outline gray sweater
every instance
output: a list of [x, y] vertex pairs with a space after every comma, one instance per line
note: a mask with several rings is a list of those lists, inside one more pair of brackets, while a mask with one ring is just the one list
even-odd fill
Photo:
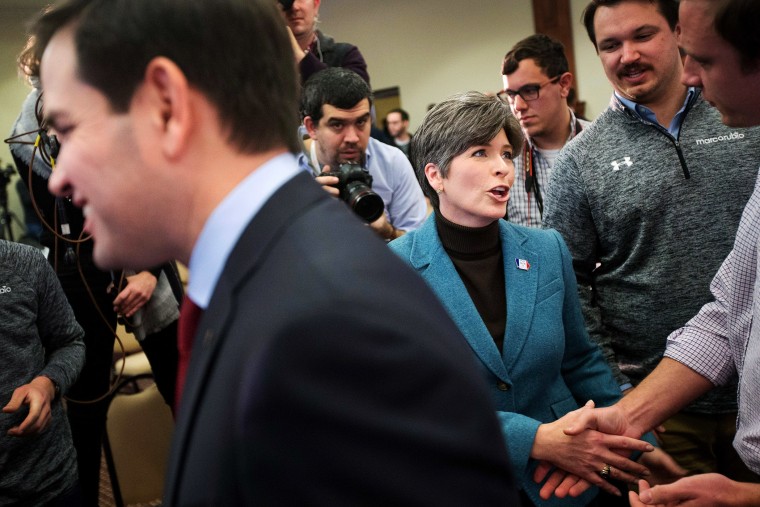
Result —
[[[84, 363], [83, 331], [76, 321], [55, 274], [42, 253], [36, 248], [0, 240], [0, 406], [6, 406], [15, 389], [41, 375], [47, 376], [55, 382], [63, 394], [75, 380]], [[52, 421], [49, 427], [40, 434], [24, 437], [7, 436], [7, 430], [23, 421], [28, 411], [25, 405], [14, 414], [0, 413], [0, 505], [41, 505], [56, 498], [73, 486], [77, 478], [76, 457], [67, 420], [59, 396], [52, 402]]]
[[[572, 253], [584, 313], [591, 337], [599, 343], [619, 382], [636, 384], [657, 365], [663, 354], [668, 334], [686, 323], [711, 297], [708, 284], [732, 247], [742, 210], [752, 192], [760, 158], [760, 129], [731, 129], [721, 124], [719, 113], [697, 95], [690, 100], [678, 141], [660, 126], [645, 122], [613, 97], [610, 107], [559, 154], [545, 200], [544, 225], [559, 230]], [[717, 389], [697, 401], [687, 410], [699, 413], [724, 413], [736, 410], [736, 385]]]

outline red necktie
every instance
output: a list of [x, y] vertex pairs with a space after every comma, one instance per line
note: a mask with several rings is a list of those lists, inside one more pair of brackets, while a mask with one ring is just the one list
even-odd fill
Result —
[[180, 315], [178, 325], [178, 350], [179, 354], [175, 398], [175, 414], [177, 412], [182, 394], [194, 338], [200, 318], [202, 314], [202, 309], [196, 304], [189, 297], [185, 296], [180, 311]]

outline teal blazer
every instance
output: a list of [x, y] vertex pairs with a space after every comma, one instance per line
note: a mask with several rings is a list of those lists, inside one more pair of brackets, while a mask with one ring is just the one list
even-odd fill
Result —
[[503, 353], [499, 352], [454, 266], [442, 245], [435, 226], [435, 217], [432, 213], [422, 227], [390, 243], [391, 249], [416, 270], [430, 285], [462, 332], [480, 363], [495, 404], [515, 474], [526, 494], [538, 505], [579, 506], [588, 504], [599, 492], [594, 488], [577, 498], [541, 500], [538, 494], [540, 486], [531, 479], [537, 463], [529, 456], [539, 424], [553, 421], [593, 399], [599, 407], [611, 405], [620, 398], [619, 388], [599, 348], [589, 338], [581, 311], [571, 256], [559, 233], [553, 230], [531, 229], [499, 220], [508, 311]]

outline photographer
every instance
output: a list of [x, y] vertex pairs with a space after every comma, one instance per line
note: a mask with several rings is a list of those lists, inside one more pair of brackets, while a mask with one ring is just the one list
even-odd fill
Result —
[[378, 219], [371, 222], [371, 227], [384, 239], [391, 240], [419, 227], [426, 217], [426, 204], [412, 167], [401, 151], [370, 138], [372, 94], [368, 85], [354, 72], [340, 68], [330, 68], [316, 74], [305, 83], [302, 98], [302, 108], [303, 122], [311, 141], [303, 153], [299, 155], [299, 166], [317, 176], [316, 180], [332, 195], [340, 197], [339, 178], [320, 174], [337, 171], [342, 164], [357, 164], [366, 170], [371, 178], [371, 188], [384, 200], [385, 212]]
[[347, 43], [338, 42], [316, 29], [321, 0], [278, 0], [288, 25], [291, 42], [302, 83], [308, 80], [313, 74], [330, 67], [341, 67], [354, 71], [369, 84], [369, 77], [365, 60], [357, 47]]

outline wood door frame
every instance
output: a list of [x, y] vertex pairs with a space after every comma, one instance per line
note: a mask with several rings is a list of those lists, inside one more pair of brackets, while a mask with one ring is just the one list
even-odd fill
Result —
[[532, 0], [534, 25], [535, 32], [547, 35], [561, 42], [564, 47], [569, 66], [569, 70], [573, 75], [577, 100], [580, 105], [585, 106], [579, 95], [579, 81], [576, 69], [573, 41], [572, 18], [570, 0]]

